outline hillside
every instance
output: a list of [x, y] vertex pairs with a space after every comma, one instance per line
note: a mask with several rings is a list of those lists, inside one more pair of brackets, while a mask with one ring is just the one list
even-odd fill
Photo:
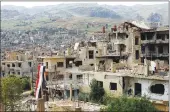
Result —
[[[113, 23], [130, 20], [142, 20], [146, 22], [155, 21], [160, 21], [164, 24], [168, 24], [168, 4], [150, 5], [144, 5], [126, 6], [120, 5], [116, 6], [106, 5], [100, 5], [96, 3], [77, 3], [73, 4], [62, 4], [50, 6], [43, 6], [39, 7], [27, 8], [19, 6], [2, 6], [1, 9], [2, 17], [2, 25], [1, 29], [35, 29], [41, 27], [56, 27], [71, 28], [75, 28], [86, 29], [88, 23], [89, 24], [104, 24], [109, 23], [110, 25]], [[100, 25], [96, 25], [99, 26], [100, 28]]]

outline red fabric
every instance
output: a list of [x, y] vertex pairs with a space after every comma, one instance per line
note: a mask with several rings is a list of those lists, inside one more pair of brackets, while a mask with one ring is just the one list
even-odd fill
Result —
[[39, 63], [38, 68], [38, 70], [36, 82], [35, 95], [36, 97], [36, 93], [39, 81], [39, 74], [41, 65]]

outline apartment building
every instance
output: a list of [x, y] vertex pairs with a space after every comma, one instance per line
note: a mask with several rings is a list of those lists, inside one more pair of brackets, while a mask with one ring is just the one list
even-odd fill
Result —
[[141, 57], [142, 63], [144, 59], [146, 59], [151, 60], [156, 62], [158, 70], [159, 69], [168, 69], [169, 67], [169, 31], [168, 27], [159, 27], [161, 28], [153, 29], [146, 31], [141, 32], [141, 51], [142, 51]]

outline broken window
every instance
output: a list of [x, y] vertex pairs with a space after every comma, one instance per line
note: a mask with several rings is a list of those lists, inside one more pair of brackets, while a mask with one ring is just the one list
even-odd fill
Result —
[[154, 36], [154, 32], [148, 32], [147, 35], [147, 40], [152, 40], [153, 36]]
[[72, 74], [71, 75], [70, 73], [69, 78], [72, 79]]
[[117, 83], [110, 83], [110, 90], [117, 90]]
[[77, 75], [77, 79], [83, 79], [83, 75]]
[[158, 52], [161, 53], [163, 53], [163, 46], [159, 46], [158, 48]]
[[18, 67], [21, 67], [21, 63], [18, 63]]
[[142, 45], [141, 48], [142, 54], [146, 53], [145, 52], [145, 46]]
[[167, 39], [169, 39], [169, 34], [167, 34]]
[[149, 51], [153, 51], [151, 52], [155, 51], [155, 49], [154, 45], [149, 45], [148, 48], [149, 46]]
[[152, 85], [150, 88], [150, 91], [153, 93], [158, 94], [162, 94], [163, 96], [165, 89], [163, 84], [154, 84], [156, 85]]
[[93, 50], [90, 50], [89, 53], [89, 59], [93, 59], [94, 57], [94, 55]]
[[128, 38], [128, 35], [126, 35], [126, 38]]
[[98, 62], [100, 63], [98, 64], [102, 64], [102, 66], [105, 62], [106, 61], [102, 60]]
[[135, 83], [135, 95], [140, 95], [141, 97], [141, 84], [139, 83]]
[[15, 65], [16, 64], [12, 63], [12, 67], [15, 67]]
[[139, 36], [135, 37], [135, 45], [139, 45], [139, 37], [137, 37]]
[[48, 62], [46, 62], [46, 67], [48, 70]]
[[57, 67], [63, 67], [64, 66], [63, 62], [57, 62]]
[[7, 64], [7, 67], [10, 67], [10, 64]]
[[135, 52], [136, 55], [136, 59], [139, 59], [139, 50], [136, 50], [136, 54]]
[[141, 33], [141, 40], [145, 40], [145, 34], [143, 33]]
[[82, 61], [76, 61], [75, 66], [78, 67], [81, 65], [82, 65]]
[[94, 66], [94, 64], [90, 64], [90, 66]]

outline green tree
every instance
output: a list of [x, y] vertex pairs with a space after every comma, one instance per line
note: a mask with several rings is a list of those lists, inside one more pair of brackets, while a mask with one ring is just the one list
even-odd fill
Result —
[[113, 99], [109, 101], [111, 102], [108, 102], [107, 106], [106, 111], [111, 111], [120, 112], [124, 111], [129, 112], [156, 112], [157, 110], [148, 99], [144, 97], [140, 98], [135, 98], [137, 97], [132, 98], [128, 98], [124, 96], [122, 97], [114, 98], [110, 98]]
[[21, 80], [22, 78], [23, 90], [30, 90], [31, 89], [30, 78], [28, 77], [22, 77]]
[[3, 103], [5, 106], [5, 112], [6, 110], [13, 111], [17, 108], [16, 107], [18, 102], [21, 98], [21, 95], [23, 91], [22, 80], [18, 77], [12, 76], [8, 76], [10, 77], [6, 77], [2, 79], [2, 97]]
[[105, 93], [104, 88], [99, 85], [96, 79], [93, 79], [90, 84], [90, 90], [91, 88], [90, 93], [90, 99], [92, 102], [99, 103], [97, 102], [101, 103], [103, 101], [103, 97]]

